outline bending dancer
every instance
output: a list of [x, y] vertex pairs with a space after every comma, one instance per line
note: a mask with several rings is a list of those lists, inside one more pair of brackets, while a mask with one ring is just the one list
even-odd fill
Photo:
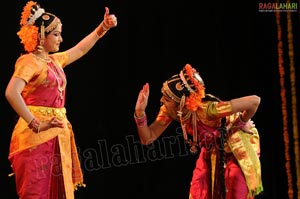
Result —
[[259, 135], [251, 118], [254, 116], [260, 103], [260, 97], [253, 95], [238, 98], [227, 101], [223, 101], [210, 94], [205, 94], [205, 88], [204, 81], [196, 70], [190, 64], [186, 64], [180, 72], [174, 75], [164, 82], [161, 90], [162, 94], [161, 101], [162, 105], [155, 120], [149, 126], [145, 111], [147, 106], [150, 89], [148, 83], [145, 84], [139, 93], [136, 104], [134, 116], [137, 126], [138, 133], [142, 144], [149, 145], [163, 133], [172, 121], [178, 121], [181, 125], [184, 139], [190, 146], [191, 152], [196, 154], [200, 151], [199, 156], [194, 169], [191, 181], [189, 199], [252, 199], [263, 190], [261, 178], [261, 169], [259, 157], [260, 151]]

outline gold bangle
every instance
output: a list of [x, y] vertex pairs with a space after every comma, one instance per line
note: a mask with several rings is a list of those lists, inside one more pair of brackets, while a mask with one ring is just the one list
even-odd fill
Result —
[[137, 117], [135, 113], [134, 112], [134, 117], [136, 124], [138, 127], [142, 127], [147, 126], [147, 118], [146, 113], [142, 116], [141, 117]]
[[95, 33], [97, 38], [99, 39], [103, 36], [98, 35], [98, 32], [96, 28]]
[[106, 27], [104, 22], [102, 20], [101, 24], [104, 31], [107, 31], [111, 28]]
[[245, 122], [242, 118], [243, 115], [241, 114], [240, 113], [239, 118], [240, 122], [244, 124], [248, 122]]
[[134, 112], [134, 117], [137, 119], [143, 118], [145, 115], [145, 111], [142, 116], [138, 116], [137, 117], [136, 112]]
[[95, 30], [96, 35], [99, 40], [102, 36], [103, 38], [103, 35], [110, 29], [106, 27], [105, 26], [103, 22], [101, 22], [101, 23]]

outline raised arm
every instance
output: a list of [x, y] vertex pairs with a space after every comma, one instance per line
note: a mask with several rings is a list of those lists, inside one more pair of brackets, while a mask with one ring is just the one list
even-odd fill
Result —
[[232, 108], [232, 113], [242, 112], [241, 119], [242, 121], [246, 122], [254, 116], [260, 103], [260, 97], [256, 95], [249, 95], [251, 96], [247, 96], [230, 100]]
[[230, 100], [231, 105], [232, 109], [232, 114], [239, 113], [240, 113], [238, 119], [237, 117], [233, 123], [228, 125], [227, 128], [228, 130], [233, 129], [239, 128], [243, 130], [244, 132], [253, 133], [251, 129], [251, 128], [255, 126], [252, 120], [251, 119], [255, 114], [260, 103], [260, 97], [259, 97], [255, 95], [250, 95], [252, 96], [247, 96]]
[[87, 53], [95, 44], [98, 40], [104, 36], [104, 35], [109, 29], [117, 26], [117, 19], [115, 15], [113, 14], [109, 14], [109, 8], [105, 6], [105, 12], [103, 21], [101, 22], [97, 28], [79, 42], [78, 44], [71, 48], [66, 51], [69, 57], [68, 63], [66, 64], [69, 64], [77, 60]]
[[149, 85], [147, 82], [140, 91], [137, 100], [135, 108], [134, 117], [136, 122], [138, 134], [140, 138], [141, 143], [145, 145], [151, 144], [154, 141], [162, 134], [167, 127], [169, 125], [163, 125], [159, 123], [159, 122], [155, 120], [149, 126], [148, 123], [146, 113], [145, 111], [148, 103], [149, 94], [150, 90]]

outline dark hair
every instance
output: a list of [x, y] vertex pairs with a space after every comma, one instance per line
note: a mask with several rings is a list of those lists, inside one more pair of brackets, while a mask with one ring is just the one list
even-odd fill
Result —
[[[220, 137], [219, 157], [219, 176], [221, 189], [222, 199], [225, 199], [226, 197], [226, 193], [225, 176], [225, 170], [224, 166], [225, 162], [225, 157], [224, 144], [226, 141], [227, 134], [226, 123], [226, 117], [223, 117], [221, 120], [221, 126], [219, 127]], [[203, 101], [222, 101], [217, 97], [215, 96], [210, 94], [206, 94], [205, 97], [204, 99], [203, 97]]]

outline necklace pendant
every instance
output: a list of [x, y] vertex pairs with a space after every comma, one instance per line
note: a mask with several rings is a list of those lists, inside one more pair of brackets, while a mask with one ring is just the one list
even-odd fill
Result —
[[63, 99], [63, 95], [62, 91], [59, 90], [60, 99]]
[[58, 88], [59, 94], [60, 99], [63, 99], [63, 88], [62, 90], [59, 86]]

